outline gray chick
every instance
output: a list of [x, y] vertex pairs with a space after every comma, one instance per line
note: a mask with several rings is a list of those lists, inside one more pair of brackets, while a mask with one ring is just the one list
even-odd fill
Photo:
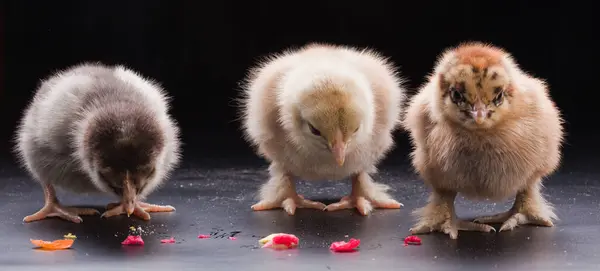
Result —
[[109, 66], [85, 63], [59, 72], [42, 82], [32, 101], [26, 109], [17, 131], [16, 151], [23, 165], [43, 187], [45, 196], [45, 205], [37, 212], [24, 218], [25, 223], [56, 216], [76, 223], [82, 222], [80, 215], [92, 215], [100, 213], [96, 209], [65, 207], [60, 204], [55, 193], [55, 186], [75, 193], [108, 193], [120, 197], [121, 202], [109, 204], [103, 218], [122, 214], [133, 215], [145, 220], [150, 220], [149, 212], [170, 212], [176, 209], [171, 206], [160, 206], [143, 202], [146, 196], [164, 182], [180, 160], [179, 130], [175, 122], [168, 114], [168, 99], [159, 85], [122, 66]]

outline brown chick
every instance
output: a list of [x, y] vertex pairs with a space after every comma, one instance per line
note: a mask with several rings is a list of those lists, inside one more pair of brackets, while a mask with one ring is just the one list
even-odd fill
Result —
[[[316, 44], [312, 44], [297, 50], [290, 50], [282, 54], [272, 57], [255, 68], [248, 79], [242, 102], [243, 126], [247, 140], [257, 148], [258, 153], [270, 162], [270, 179], [260, 189], [260, 202], [252, 206], [255, 211], [282, 208], [292, 216], [297, 208], [311, 208], [332, 211], [356, 207], [362, 215], [367, 215], [375, 208], [400, 208], [401, 204], [393, 199], [386, 191], [390, 187], [374, 182], [369, 175], [376, 171], [376, 165], [393, 146], [392, 132], [399, 126], [400, 106], [404, 97], [404, 89], [400, 86], [401, 81], [392, 66], [381, 56], [371, 50], [358, 50], [350, 47]], [[352, 179], [352, 193], [327, 207], [322, 203], [306, 199], [296, 193], [295, 178], [309, 181], [332, 180], [341, 180], [347, 178]]]
[[[542, 179], [555, 171], [559, 165], [563, 138], [562, 120], [559, 112], [550, 97], [545, 83], [520, 69], [509, 53], [500, 48], [476, 42], [461, 45], [443, 53], [428, 81], [410, 101], [403, 124], [409, 132], [414, 149], [411, 155], [413, 166], [432, 191], [427, 205], [413, 212], [418, 218], [418, 222], [410, 231], [414, 234], [438, 231], [448, 234], [453, 239], [457, 239], [459, 230], [488, 232], [496, 230], [485, 223], [503, 223], [499, 231], [508, 231], [519, 225], [530, 224], [553, 227], [553, 220], [557, 219], [553, 209], [540, 193]], [[498, 201], [517, 195], [513, 207], [508, 211], [496, 215], [478, 218], [473, 222], [457, 219], [453, 204], [458, 192], [468, 199], [475, 200], [488, 199]]]

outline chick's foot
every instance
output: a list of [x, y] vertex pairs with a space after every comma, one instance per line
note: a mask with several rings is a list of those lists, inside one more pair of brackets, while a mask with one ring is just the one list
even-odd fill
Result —
[[521, 192], [517, 194], [513, 207], [508, 211], [494, 215], [481, 217], [475, 219], [474, 222], [479, 223], [486, 223], [490, 224], [497, 223], [503, 223], [499, 231], [509, 231], [520, 225], [527, 225], [527, 224], [540, 226], [551, 227], [554, 225], [553, 220], [557, 219], [557, 218], [549, 204], [544, 200], [538, 190], [534, 188], [533, 189]]
[[88, 208], [64, 207], [57, 203], [51, 203], [47, 204], [37, 212], [24, 218], [23, 221], [27, 223], [40, 220], [51, 217], [58, 217], [62, 219], [76, 223], [80, 223], [83, 221], [80, 215], [95, 215], [99, 214], [99, 211], [94, 209]]
[[349, 209], [356, 208], [360, 214], [365, 215], [369, 215], [373, 209], [377, 208], [388, 209], [398, 209], [402, 207], [402, 204], [392, 199], [388, 199], [383, 201], [378, 201], [370, 200], [363, 196], [354, 195], [350, 195], [342, 198], [339, 202], [328, 205], [324, 210], [331, 211], [335, 211], [345, 209]]
[[283, 208], [288, 215], [294, 215], [297, 208], [307, 208], [323, 210], [326, 206], [322, 203], [305, 199], [303, 196], [297, 194], [295, 184], [291, 176], [283, 171], [272, 165], [270, 169], [271, 177], [268, 182], [263, 185], [260, 190], [260, 196], [261, 200], [250, 207], [255, 211], [261, 211], [279, 208]]
[[497, 231], [492, 227], [488, 225], [471, 222], [458, 219], [447, 219], [437, 223], [431, 223], [431, 221], [421, 221], [414, 226], [414, 227], [410, 229], [411, 234], [421, 234], [428, 233], [436, 231], [441, 232], [448, 235], [452, 239], [458, 239], [458, 231], [469, 231], [488, 232]]
[[444, 194], [435, 192], [429, 197], [429, 202], [425, 207], [418, 209], [414, 212], [419, 218], [418, 223], [409, 230], [413, 234], [419, 234], [428, 233], [436, 231], [446, 234], [452, 239], [458, 239], [458, 231], [468, 231], [489, 232], [496, 231], [493, 227], [485, 224], [480, 224], [468, 221], [461, 220], [456, 217], [454, 210], [454, 199], [457, 193], [450, 193]]
[[352, 191], [351, 195], [343, 197], [339, 202], [331, 204], [326, 207], [326, 211], [336, 211], [338, 210], [355, 208], [363, 215], [369, 215], [374, 208], [391, 209], [399, 209], [404, 205], [393, 199], [385, 192], [390, 188], [385, 185], [374, 183], [366, 173], [361, 173], [352, 177]]
[[309, 208], [322, 210], [325, 209], [326, 205], [320, 202], [313, 201], [305, 199], [303, 196], [297, 194], [285, 198], [282, 200], [271, 201], [267, 200], [262, 200], [250, 207], [255, 211], [260, 211], [273, 209], [278, 208], [282, 208], [290, 215], [294, 215], [297, 208]]
[[[137, 217], [144, 220], [150, 220], [151, 217], [149, 213], [152, 212], [170, 212], [175, 211], [175, 207], [168, 205], [159, 205], [151, 204], [143, 202], [136, 202], [134, 209], [132, 214]], [[102, 214], [102, 217], [106, 218], [123, 214], [127, 213], [122, 203], [111, 203], [106, 206], [107, 211]]]
[[80, 215], [95, 215], [100, 213], [96, 209], [87, 208], [65, 207], [61, 205], [56, 197], [55, 191], [52, 185], [45, 185], [44, 188], [45, 201], [45, 205], [37, 212], [24, 218], [23, 221], [27, 223], [31, 222], [45, 219], [51, 217], [58, 217], [62, 219], [76, 223], [80, 223], [83, 221]]

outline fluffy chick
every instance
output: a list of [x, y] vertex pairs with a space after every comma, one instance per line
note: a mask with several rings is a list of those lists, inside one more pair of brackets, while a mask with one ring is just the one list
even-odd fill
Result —
[[[412, 164], [428, 186], [433, 190], [426, 206], [413, 212], [418, 216], [418, 222], [411, 230], [413, 234], [435, 231], [441, 231], [456, 239], [459, 230], [488, 232], [496, 230], [485, 223], [502, 223], [500, 231], [511, 230], [519, 225], [530, 224], [552, 226], [556, 216], [548, 202], [541, 195], [541, 180], [555, 171], [559, 165], [563, 138], [562, 120], [559, 112], [550, 97], [545, 83], [520, 69], [509, 53], [495, 46], [472, 41], [446, 51], [440, 58], [430, 79], [410, 101], [403, 124], [410, 134], [414, 148], [412, 155]], [[478, 218], [474, 222], [459, 220], [455, 215], [454, 202], [457, 192], [472, 200], [488, 199], [498, 201], [516, 195], [514, 205], [509, 211], [493, 216]]]
[[60, 204], [55, 193], [55, 186], [75, 193], [102, 192], [112, 194], [121, 198], [121, 202], [109, 204], [103, 218], [125, 213], [134, 215], [146, 220], [150, 219], [148, 212], [168, 212], [176, 210], [171, 206], [160, 206], [143, 202], [144, 198], [162, 183], [179, 161], [179, 151], [178, 128], [168, 114], [167, 98], [158, 85], [121, 66], [110, 67], [99, 64], [82, 64], [57, 73], [42, 82], [30, 104], [26, 109], [17, 131], [16, 151], [23, 165], [42, 186], [45, 194], [45, 205], [36, 213], [24, 218], [25, 223], [56, 216], [76, 223], [82, 222], [80, 215], [91, 215], [99, 213], [94, 209], [66, 207]]
[[[350, 47], [322, 44], [310, 44], [301, 48], [274, 55], [253, 69], [248, 78], [243, 99], [243, 126], [247, 140], [257, 148], [257, 152], [270, 162], [270, 179], [261, 188], [259, 202], [251, 207], [256, 211], [282, 207], [291, 216], [297, 208], [311, 208], [331, 211], [356, 207], [362, 215], [367, 215], [375, 208], [400, 208], [401, 204], [387, 194], [388, 186], [375, 183], [368, 174], [376, 173], [376, 165], [393, 146], [392, 132], [398, 127], [404, 93], [401, 80], [396, 71], [388, 61], [372, 50], [359, 50]], [[323, 203], [307, 200], [296, 193], [295, 178], [311, 181], [344, 179], [348, 177], [352, 179], [352, 193], [327, 207]]]

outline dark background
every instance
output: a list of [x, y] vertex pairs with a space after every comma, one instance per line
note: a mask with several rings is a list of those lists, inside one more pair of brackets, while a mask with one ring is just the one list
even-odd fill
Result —
[[[444, 48], [469, 40], [491, 42], [510, 51], [524, 69], [548, 81], [553, 96], [564, 115], [568, 132], [564, 166], [574, 170], [585, 170], [594, 166], [595, 153], [599, 148], [596, 129], [599, 114], [597, 98], [598, 68], [597, 13], [592, 7], [592, 2], [564, 1], [549, 2], [509, 1], [290, 1], [13, 1], [4, 2], [2, 58], [1, 125], [1, 141], [5, 150], [9, 150], [18, 119], [41, 79], [56, 71], [84, 61], [99, 61], [109, 64], [123, 64], [161, 82], [173, 98], [172, 111], [183, 131], [185, 161], [202, 163], [210, 161], [223, 166], [250, 161], [259, 161], [242, 139], [233, 98], [239, 94], [239, 84], [249, 67], [260, 57], [293, 46], [299, 46], [315, 41], [371, 47], [392, 58], [408, 81], [407, 86], [413, 93], [433, 67], [435, 60]], [[385, 162], [390, 165], [407, 162], [408, 142], [406, 134], [398, 132], [398, 146]], [[5, 151], [2, 158], [12, 161], [11, 152]]]
[[[51, 270], [51, 263], [61, 270], [140, 268], [146, 270], [201, 266], [211, 270], [433, 270], [481, 270], [482, 266], [504, 270], [599, 270], [599, 172], [600, 158], [598, 87], [600, 53], [598, 12], [592, 1], [496, 1], [308, 0], [304, 1], [220, 0], [215, 1], [91, 0], [6, 0], [1, 2], [0, 83], [0, 229], [5, 253], [0, 253], [0, 266], [17, 266], [29, 270]], [[310, 42], [325, 42], [375, 48], [398, 64], [412, 95], [432, 69], [437, 56], [446, 48], [468, 40], [491, 42], [511, 52], [523, 69], [549, 81], [552, 95], [564, 114], [568, 134], [561, 171], [545, 182], [547, 199], [555, 205], [561, 220], [552, 228], [524, 227], [510, 232], [494, 234], [461, 233], [458, 240], [452, 241], [444, 234], [422, 235], [423, 246], [402, 247], [402, 239], [414, 222], [409, 213], [427, 202], [428, 190], [415, 174], [410, 174], [408, 136], [400, 130], [397, 134], [397, 147], [384, 161], [384, 169], [375, 179], [392, 186], [394, 198], [406, 205], [400, 210], [378, 210], [365, 219], [353, 210], [333, 213], [303, 210], [290, 217], [281, 210], [270, 212], [250, 212], [259, 183], [267, 179], [265, 166], [242, 139], [233, 100], [238, 94], [238, 84], [259, 57]], [[123, 64], [160, 82], [173, 98], [172, 112], [183, 130], [184, 163], [165, 186], [151, 195], [151, 203], [176, 205], [177, 213], [152, 214], [152, 220], [146, 223], [124, 216], [107, 219], [86, 216], [82, 225], [54, 219], [23, 225], [21, 218], [38, 210], [43, 204], [42, 189], [21, 170], [17, 170], [10, 148], [16, 125], [40, 81], [52, 73], [84, 61], [101, 61], [107, 64]], [[305, 182], [298, 186], [298, 193], [331, 204], [351, 191], [348, 182]], [[274, 232], [289, 232], [301, 237], [301, 250], [269, 253], [254, 249], [258, 238]], [[52, 239], [69, 232], [78, 236], [74, 250], [51, 253], [32, 252], [28, 238]], [[476, 203], [458, 199], [455, 204], [458, 215], [465, 218], [508, 210], [513, 200], [496, 204]], [[153, 232], [144, 238], [147, 244], [140, 249], [120, 246], [130, 225], [141, 225]], [[359, 254], [329, 255], [327, 250], [331, 242], [349, 238], [363, 238]], [[110, 199], [106, 197], [66, 193], [58, 196], [67, 204], [103, 207]], [[224, 238], [196, 239], [197, 234], [212, 234], [217, 227], [226, 234], [241, 231], [236, 242]], [[174, 245], [159, 244], [159, 240], [174, 235], [181, 241]]]

